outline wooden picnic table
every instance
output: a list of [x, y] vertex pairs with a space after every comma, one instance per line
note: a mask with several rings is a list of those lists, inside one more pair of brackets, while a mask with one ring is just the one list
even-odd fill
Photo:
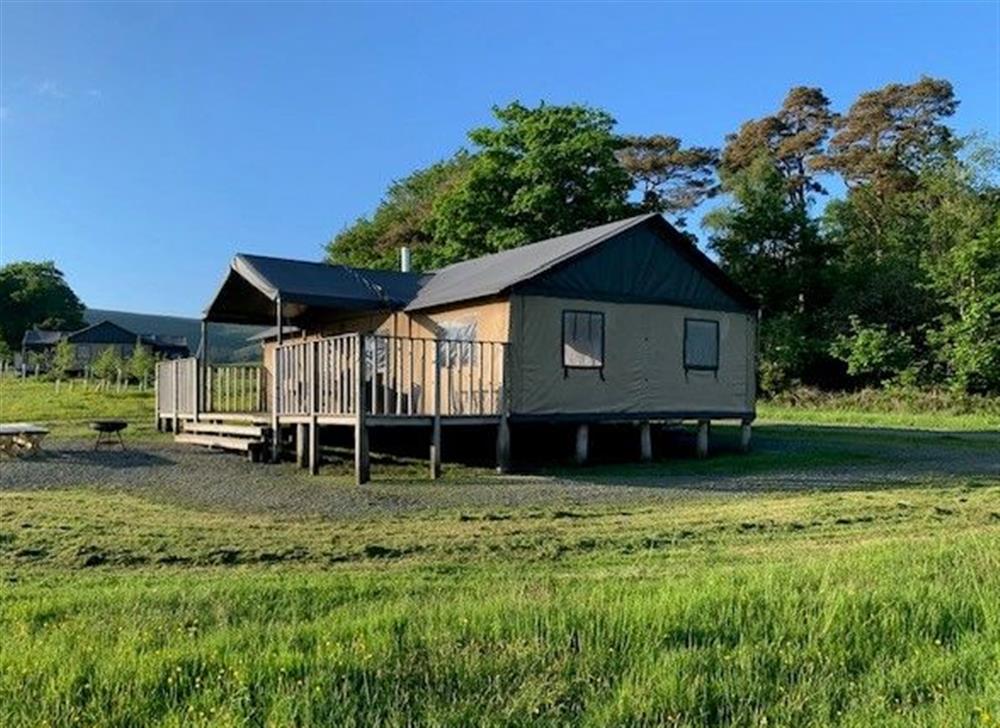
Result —
[[40, 450], [42, 441], [49, 431], [45, 428], [31, 423], [10, 423], [8, 424], [0, 424], [0, 456], [13, 457], [23, 454], [30, 454]]

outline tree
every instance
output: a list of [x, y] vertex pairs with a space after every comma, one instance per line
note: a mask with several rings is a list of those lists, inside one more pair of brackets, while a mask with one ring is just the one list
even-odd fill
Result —
[[942, 268], [942, 287], [949, 291], [947, 299], [950, 308], [939, 318], [937, 329], [929, 335], [931, 343], [936, 345], [939, 358], [946, 367], [952, 384], [956, 388], [967, 392], [1000, 393], [1000, 215], [991, 227], [975, 237], [962, 243], [949, 253], [946, 263]]
[[924, 76], [914, 84], [890, 84], [880, 89], [861, 94], [846, 114], [837, 120], [835, 133], [829, 142], [827, 154], [818, 161], [820, 168], [841, 174], [849, 187], [870, 186], [880, 200], [892, 192], [913, 190], [922, 171], [954, 156], [958, 146], [955, 135], [942, 120], [953, 115], [959, 103], [949, 82]]
[[326, 246], [328, 260], [358, 267], [390, 269], [396, 267], [399, 249], [404, 246], [410, 247], [413, 254], [413, 264], [418, 269], [429, 267], [434, 258], [434, 206], [437, 199], [446, 191], [457, 184], [468, 167], [469, 155], [461, 151], [450, 159], [435, 164], [392, 183], [384, 198], [370, 218], [360, 218], [336, 235]]
[[721, 161], [725, 169], [731, 173], [747, 169], [762, 155], [768, 158], [785, 181], [787, 193], [791, 202], [804, 207], [808, 204], [810, 195], [827, 193], [817, 177], [817, 164], [823, 154], [826, 141], [837, 117], [830, 109], [830, 102], [821, 89], [801, 86], [792, 88], [787, 95], [780, 110], [772, 115], [744, 123], [738, 132], [728, 136]]
[[117, 379], [123, 371], [124, 365], [121, 355], [117, 347], [109, 346], [102, 350], [98, 356], [94, 359], [92, 366], [92, 372], [96, 378], [105, 382], [109, 383]]
[[966, 157], [935, 172], [923, 184], [930, 198], [928, 227], [930, 244], [924, 262], [930, 281], [928, 288], [941, 302], [940, 311], [927, 337], [948, 381], [957, 389], [969, 392], [1000, 393], [1000, 190], [995, 183], [1000, 169], [1000, 149], [973, 141]]
[[127, 371], [129, 376], [137, 380], [142, 387], [146, 387], [153, 375], [155, 367], [156, 361], [150, 348], [140, 344], [137, 344], [133, 351], [132, 355], [127, 362]]
[[893, 331], [885, 324], [870, 326], [864, 325], [857, 316], [852, 316], [850, 320], [851, 333], [838, 335], [831, 346], [831, 353], [846, 363], [848, 374], [859, 378], [868, 383], [884, 383], [898, 378], [901, 373], [913, 364], [914, 347], [910, 337], [904, 332]]
[[530, 242], [609, 222], [635, 211], [626, 198], [633, 184], [615, 156], [623, 143], [614, 133], [615, 120], [606, 112], [580, 105], [558, 106], [542, 104], [532, 109], [516, 102], [504, 107], [493, 107], [498, 126], [473, 129], [468, 135], [474, 146], [467, 173], [435, 203], [435, 263], [442, 264], [511, 248]]
[[65, 281], [62, 273], [51, 260], [39, 263], [26, 261], [11, 263], [0, 268], [0, 336], [11, 350], [19, 350], [24, 333], [33, 326], [50, 329], [82, 329], [84, 306]]
[[628, 172], [641, 195], [640, 209], [650, 212], [662, 212], [672, 217], [676, 225], [682, 227], [686, 224], [684, 215], [718, 192], [716, 171], [719, 161], [718, 149], [706, 147], [683, 147], [680, 138], [664, 135], [630, 136], [623, 138], [624, 146], [618, 151], [618, 159], [624, 169]]
[[52, 373], [57, 379], [68, 378], [72, 372], [76, 367], [76, 355], [75, 348], [72, 343], [65, 339], [60, 339], [55, 346], [54, 353], [52, 359]]
[[773, 390], [818, 373], [817, 362], [827, 357], [823, 311], [828, 299], [828, 257], [816, 221], [810, 217], [805, 207], [792, 201], [787, 192], [787, 182], [768, 155], [762, 154], [750, 166], [735, 173], [723, 172], [723, 186], [730, 198], [729, 203], [705, 216], [704, 224], [710, 230], [709, 245], [717, 254], [721, 265], [732, 277], [761, 302], [763, 317], [761, 332], [761, 370], [766, 376], [763, 385], [766, 390]]

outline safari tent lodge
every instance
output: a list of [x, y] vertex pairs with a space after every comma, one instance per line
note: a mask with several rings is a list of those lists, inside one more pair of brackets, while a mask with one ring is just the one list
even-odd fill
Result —
[[[731, 420], [741, 423], [741, 445], [748, 447], [754, 417], [758, 304], [661, 216], [650, 213], [425, 272], [373, 270], [244, 254], [236, 255], [202, 322], [201, 357], [160, 362], [157, 370], [156, 425], [171, 429], [179, 442], [239, 450], [276, 459], [293, 447], [300, 465], [318, 471], [323, 428], [353, 428], [355, 473], [359, 484], [369, 480], [369, 430], [384, 426], [412, 425], [414, 436], [427, 437], [432, 478], [441, 472], [441, 441], [450, 425], [480, 426], [496, 436], [497, 468], [510, 468], [510, 431], [525, 423], [568, 423], [576, 426], [576, 459], [586, 461], [590, 427], [597, 423], [634, 423], [644, 459], [651, 457], [650, 425], [665, 422], [697, 422], [699, 455], [707, 453], [710, 421]], [[273, 326], [262, 335], [262, 361], [254, 365], [210, 364], [212, 322]]]

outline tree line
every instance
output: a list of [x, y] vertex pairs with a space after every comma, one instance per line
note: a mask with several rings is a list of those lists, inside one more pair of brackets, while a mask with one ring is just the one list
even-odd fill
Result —
[[340, 232], [326, 246], [329, 261], [374, 268], [395, 268], [399, 247], [410, 246], [416, 268], [429, 269], [647, 211], [660, 212], [693, 239], [689, 217], [711, 205], [701, 220], [704, 247], [761, 304], [761, 385], [769, 393], [802, 384], [842, 390], [875, 385], [946, 386], [968, 393], [1000, 393], [1000, 194], [996, 140], [958, 136], [948, 122], [959, 102], [949, 81], [925, 77], [913, 83], [896, 83], [861, 93], [846, 110], [836, 110], [821, 88], [793, 87], [773, 113], [744, 122], [717, 147], [687, 145], [675, 135], [623, 135], [609, 112], [584, 105], [495, 106], [495, 124], [468, 132], [469, 145], [448, 158], [392, 183], [377, 208]]

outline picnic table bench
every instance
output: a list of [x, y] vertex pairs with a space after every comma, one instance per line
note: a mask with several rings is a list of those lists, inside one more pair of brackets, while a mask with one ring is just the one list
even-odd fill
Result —
[[36, 452], [40, 450], [42, 441], [49, 431], [43, 427], [29, 423], [11, 423], [9, 424], [0, 424], [0, 456], [13, 457], [23, 454]]

